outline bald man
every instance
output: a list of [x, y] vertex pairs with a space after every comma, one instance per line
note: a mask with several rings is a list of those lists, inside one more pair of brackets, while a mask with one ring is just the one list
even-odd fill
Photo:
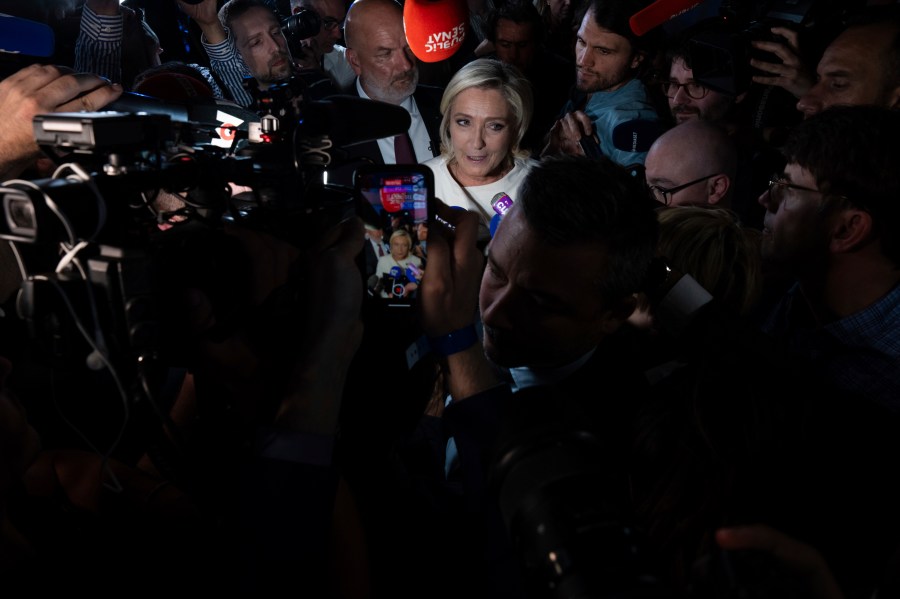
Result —
[[798, 101], [797, 108], [806, 119], [834, 105], [875, 105], [900, 110], [900, 17], [896, 13], [892, 18], [878, 19], [874, 17], [852, 24], [833, 40], [825, 50], [816, 68], [817, 73], [816, 82]]
[[731, 209], [731, 201], [737, 167], [737, 149], [734, 142], [721, 127], [708, 121], [693, 119], [671, 128], [654, 142], [648, 152], [645, 163], [645, 176], [654, 198], [668, 206], [701, 206], [726, 208]]
[[[344, 34], [347, 45], [346, 56], [357, 77], [349, 92], [361, 97], [401, 106], [409, 112], [412, 121], [408, 133], [417, 164], [439, 154], [440, 146], [439, 128], [441, 119], [439, 107], [443, 90], [437, 87], [418, 85], [418, 70], [416, 60], [406, 40], [401, 5], [393, 0], [356, 0], [349, 8], [346, 16]], [[397, 164], [394, 137], [390, 137], [354, 145], [347, 149], [349, 156], [384, 164]], [[352, 171], [349, 167], [330, 170], [329, 182], [351, 184]]]

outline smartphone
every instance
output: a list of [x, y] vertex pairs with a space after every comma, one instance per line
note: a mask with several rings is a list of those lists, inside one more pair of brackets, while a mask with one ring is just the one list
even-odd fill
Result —
[[367, 239], [364, 250], [366, 254], [364, 279], [367, 287], [367, 295], [388, 307], [408, 308], [415, 305], [418, 295], [417, 291], [427, 263], [427, 228], [431, 222], [434, 197], [434, 177], [430, 168], [420, 165], [363, 165], [354, 172], [354, 190], [361, 208], [361, 217], [366, 223]]

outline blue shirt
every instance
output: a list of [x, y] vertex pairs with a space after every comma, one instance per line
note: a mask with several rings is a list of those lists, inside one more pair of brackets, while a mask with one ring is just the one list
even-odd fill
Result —
[[[617, 90], [596, 92], [592, 94], [583, 110], [591, 120], [600, 143], [600, 151], [614, 161], [623, 166], [630, 166], [634, 164], [644, 164], [647, 151], [638, 152], [617, 148], [613, 142], [613, 132], [617, 126], [636, 120], [659, 121], [659, 116], [651, 102], [645, 86], [639, 79], [633, 79]], [[563, 112], [571, 112], [579, 107], [570, 99]]]
[[792, 352], [811, 361], [814, 367], [825, 379], [833, 382], [838, 389], [879, 403], [896, 412], [900, 412], [900, 285], [896, 286], [886, 295], [863, 310], [816, 328], [806, 328], [796, 325], [796, 311], [806, 309], [799, 284], [795, 284], [777, 305], [763, 327], [766, 332], [786, 339]]

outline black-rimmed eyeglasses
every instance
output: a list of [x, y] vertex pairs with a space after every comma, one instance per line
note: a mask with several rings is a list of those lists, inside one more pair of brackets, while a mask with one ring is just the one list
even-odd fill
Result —
[[690, 81], [683, 83], [673, 80], [666, 80], [661, 83], [664, 94], [670, 99], [675, 97], [679, 89], [683, 88], [685, 92], [690, 98], [698, 100], [703, 98], [711, 91], [707, 87], [695, 81]]
[[694, 185], [707, 180], [719, 174], [720, 173], [715, 173], [702, 177], [681, 185], [671, 188], [664, 188], [657, 185], [649, 185], [649, 189], [653, 198], [658, 202], [668, 206], [671, 201], [671, 197], [677, 192]]

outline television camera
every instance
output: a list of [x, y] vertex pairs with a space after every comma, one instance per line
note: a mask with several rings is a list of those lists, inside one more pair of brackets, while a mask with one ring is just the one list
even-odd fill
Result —
[[216, 332], [224, 336], [239, 319], [246, 304], [246, 262], [236, 238], [225, 231], [229, 226], [263, 231], [304, 249], [313, 246], [324, 232], [356, 214], [366, 218], [371, 207], [358, 200], [352, 189], [325, 183], [325, 173], [334, 163], [330, 150], [407, 131], [411, 118], [402, 107], [356, 97], [335, 95], [322, 97], [319, 74], [300, 72], [287, 81], [264, 89], [245, 83], [255, 99], [251, 111], [221, 100], [201, 99], [189, 104], [173, 104], [138, 94], [126, 94], [102, 112], [39, 114], [34, 120], [35, 137], [41, 149], [59, 165], [49, 178], [17, 179], [0, 183], [0, 239], [8, 241], [23, 281], [15, 305], [29, 337], [32, 359], [48, 366], [63, 380], [68, 373], [81, 382], [86, 372], [127, 406], [140, 403], [163, 385], [173, 367], [185, 367], [179, 340], [186, 324], [181, 295], [186, 287], [198, 288], [208, 295], [216, 311]]

